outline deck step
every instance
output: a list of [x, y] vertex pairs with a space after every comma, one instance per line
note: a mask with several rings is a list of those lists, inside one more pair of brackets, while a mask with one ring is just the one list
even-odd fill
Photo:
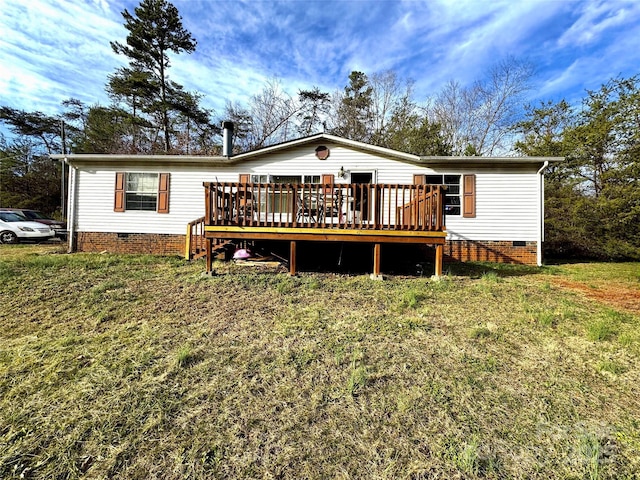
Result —
[[[233, 240], [225, 239], [216, 239], [212, 247], [212, 251], [213, 257], [223, 253], [227, 250], [228, 245], [235, 243]], [[192, 250], [190, 260], [196, 260], [205, 257], [207, 253], [206, 248], [197, 248]]]

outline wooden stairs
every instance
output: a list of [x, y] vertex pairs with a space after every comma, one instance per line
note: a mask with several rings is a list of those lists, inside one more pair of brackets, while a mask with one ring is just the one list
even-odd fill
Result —
[[[185, 259], [190, 260], [195, 260], [207, 256], [206, 241], [204, 235], [204, 216], [188, 223], [187, 228], [185, 246]], [[250, 242], [246, 240], [226, 239], [217, 238], [212, 240], [212, 255], [215, 257], [224, 254], [226, 260], [230, 260], [236, 248], [246, 248]]]

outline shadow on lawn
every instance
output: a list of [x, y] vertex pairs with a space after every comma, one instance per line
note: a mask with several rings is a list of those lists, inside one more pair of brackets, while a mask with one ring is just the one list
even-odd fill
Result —
[[550, 273], [546, 267], [541, 267], [525, 265], [492, 263], [488, 262], [455, 262], [451, 263], [445, 263], [443, 271], [447, 274], [459, 276], [466, 276], [472, 278], [479, 278], [488, 273], [493, 273], [499, 277], [512, 277]]

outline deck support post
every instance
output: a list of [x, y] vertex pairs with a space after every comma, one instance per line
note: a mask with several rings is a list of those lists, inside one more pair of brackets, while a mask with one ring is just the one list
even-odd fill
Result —
[[296, 275], [296, 241], [291, 241], [290, 244], [290, 248], [289, 269], [289, 273], [292, 277]]
[[383, 278], [381, 274], [381, 243], [374, 243], [373, 254], [373, 272], [370, 276], [371, 279], [376, 280], [382, 280]]
[[436, 248], [435, 255], [435, 274], [434, 276], [439, 279], [442, 275], [443, 269], [443, 252], [444, 246], [442, 245], [436, 245], [435, 250]]
[[206, 273], [209, 274], [212, 272], [213, 253], [212, 248], [212, 239], [210, 238], [206, 238]]

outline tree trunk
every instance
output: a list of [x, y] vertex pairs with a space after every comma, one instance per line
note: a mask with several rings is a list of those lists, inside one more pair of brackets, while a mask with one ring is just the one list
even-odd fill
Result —
[[160, 69], [161, 98], [162, 106], [161, 104], [162, 114], [162, 121], [164, 133], [164, 149], [165, 153], [168, 153], [170, 149], [169, 120], [168, 115], [168, 109], [166, 101], [166, 82], [164, 68], [163, 56], [161, 56]]

